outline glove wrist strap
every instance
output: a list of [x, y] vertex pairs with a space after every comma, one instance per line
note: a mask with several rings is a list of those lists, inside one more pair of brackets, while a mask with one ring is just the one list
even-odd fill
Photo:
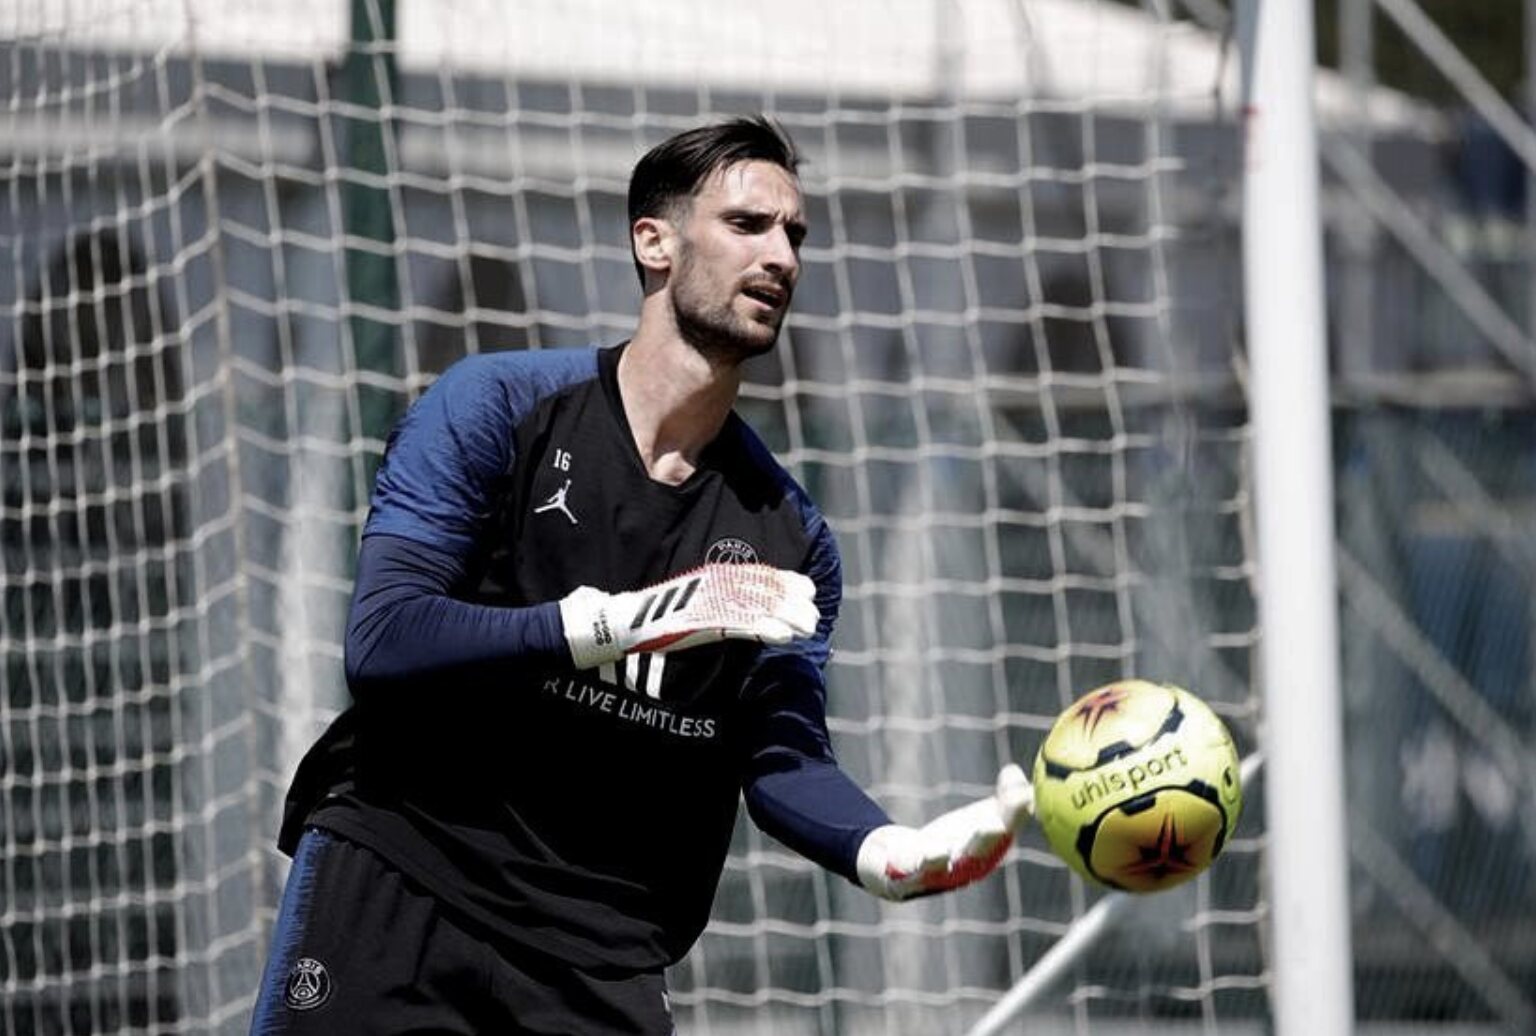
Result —
[[884, 899], [896, 900], [900, 898], [896, 893], [887, 870], [890, 859], [889, 839], [901, 826], [892, 824], [880, 827], [870, 832], [861, 843], [856, 860], [856, 873], [862, 887], [871, 894]]
[[576, 669], [589, 669], [618, 660], [624, 654], [616, 631], [613, 627], [610, 612], [611, 596], [589, 588], [581, 588], [559, 601], [559, 607], [566, 641]]

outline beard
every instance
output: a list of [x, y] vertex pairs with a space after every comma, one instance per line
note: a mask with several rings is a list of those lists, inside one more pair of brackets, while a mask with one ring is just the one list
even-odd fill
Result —
[[724, 301], [711, 301], [708, 286], [699, 284], [690, 276], [692, 264], [685, 260], [680, 266], [677, 281], [671, 296], [671, 304], [675, 323], [683, 339], [708, 359], [733, 363], [765, 354], [774, 349], [788, 304], [788, 298], [769, 323], [742, 316], [733, 306], [740, 291], [734, 291]]

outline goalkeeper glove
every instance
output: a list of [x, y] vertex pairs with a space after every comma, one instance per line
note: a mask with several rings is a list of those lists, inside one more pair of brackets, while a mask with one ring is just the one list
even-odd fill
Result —
[[994, 795], [946, 813], [921, 828], [889, 824], [871, 831], [860, 846], [856, 866], [860, 883], [870, 894], [896, 901], [947, 891], [969, 884], [994, 870], [1007, 852], [1016, 831], [1024, 825], [1033, 807], [1033, 791], [1021, 768], [1010, 763], [1001, 770]]
[[576, 668], [585, 669], [617, 661], [631, 652], [665, 653], [729, 638], [780, 644], [814, 633], [820, 617], [813, 580], [800, 573], [760, 564], [708, 564], [641, 590], [612, 594], [581, 586], [559, 602], [565, 636]]

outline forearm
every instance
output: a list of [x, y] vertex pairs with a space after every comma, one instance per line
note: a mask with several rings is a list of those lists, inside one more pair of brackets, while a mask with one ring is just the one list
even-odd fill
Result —
[[824, 686], [819, 669], [804, 658], [785, 654], [761, 666], [746, 688], [756, 745], [748, 752], [744, 789], [750, 813], [760, 828], [811, 860], [849, 879], [880, 898], [900, 900], [956, 889], [982, 877], [998, 867], [1032, 806], [1032, 795], [1023, 771], [1012, 763], [1003, 767], [993, 795], [945, 813], [918, 828], [894, 823], [835, 763], [826, 726]]
[[355, 592], [348, 624], [345, 647], [347, 679], [354, 692], [476, 665], [519, 662], [534, 665], [569, 664], [570, 660], [555, 601], [522, 607], [491, 607], [452, 598], [451, 591], [463, 576], [462, 564], [450, 554], [398, 537], [374, 534], [365, 538], [359, 553]]
[[766, 833], [825, 868], [856, 882], [857, 852], [868, 833], [891, 822], [887, 814], [837, 765], [826, 726], [823, 683], [820, 669], [803, 654], [767, 652], [746, 689], [753, 742], [747, 751], [744, 796], [752, 819]]
[[762, 774], [747, 785], [745, 797], [751, 818], [762, 830], [810, 860], [857, 883], [856, 865], [860, 846], [871, 831], [890, 823], [888, 815], [832, 761], [785, 756], [780, 762], [781, 768]]

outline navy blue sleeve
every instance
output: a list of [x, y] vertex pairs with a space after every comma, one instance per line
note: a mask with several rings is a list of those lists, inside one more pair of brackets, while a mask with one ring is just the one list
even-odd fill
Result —
[[541, 663], [569, 663], [569, 654], [556, 601], [523, 608], [488, 607], [460, 601], [448, 595], [463, 573], [460, 560], [453, 555], [401, 537], [379, 534], [366, 536], [359, 551], [357, 577], [344, 647], [346, 677], [354, 695], [468, 664], [514, 661]]
[[744, 796], [752, 819], [763, 831], [825, 868], [856, 882], [857, 851], [868, 832], [891, 822], [887, 814], [837, 765], [827, 734], [824, 711], [825, 692], [821, 674], [806, 661], [784, 657], [758, 671], [760, 682], [751, 688], [756, 698], [754, 743], [748, 755]]
[[450, 366], [395, 427], [378, 475], [358, 559], [358, 569], [345, 642], [345, 669], [354, 696], [363, 696], [377, 688], [465, 665], [501, 661], [570, 661], [556, 602], [524, 608], [501, 608], [467, 603], [451, 596], [480, 546], [478, 538], [491, 516], [497, 494], [513, 469], [516, 427], [544, 396], [596, 372], [596, 349], [477, 355]]
[[836, 545], [823, 517], [802, 495], [801, 508], [812, 545], [802, 570], [815, 581], [821, 618], [814, 637], [764, 650], [744, 689], [748, 713], [748, 741], [743, 789], [750, 816], [762, 830], [818, 864], [855, 882], [857, 852], [868, 832], [891, 822], [887, 814], [837, 765], [826, 726], [826, 688], [824, 670], [830, 656], [830, 638], [841, 601], [841, 567]]

